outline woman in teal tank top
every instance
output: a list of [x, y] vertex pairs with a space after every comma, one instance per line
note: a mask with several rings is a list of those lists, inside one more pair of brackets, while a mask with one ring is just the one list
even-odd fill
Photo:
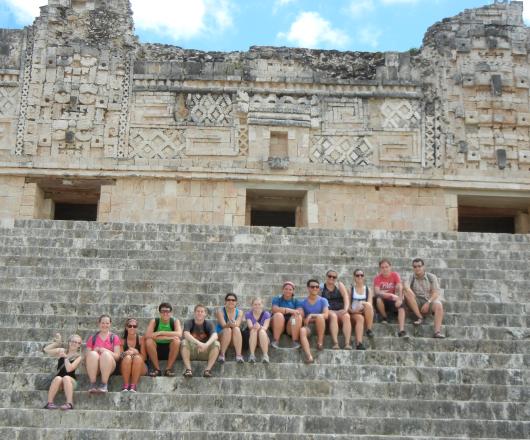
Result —
[[216, 311], [217, 324], [216, 331], [218, 333], [221, 345], [220, 352], [218, 359], [220, 363], [224, 363], [226, 351], [231, 343], [233, 345], [236, 353], [236, 362], [240, 363], [244, 362], [242, 354], [242, 336], [240, 327], [242, 321], [243, 315], [237, 307], [237, 296], [233, 293], [228, 293], [225, 297], [225, 305]]

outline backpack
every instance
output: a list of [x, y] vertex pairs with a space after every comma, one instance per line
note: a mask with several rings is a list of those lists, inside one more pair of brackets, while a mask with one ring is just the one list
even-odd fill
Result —
[[[428, 282], [431, 286], [434, 282], [434, 275], [430, 273], [426, 272], [425, 274]], [[412, 273], [412, 278], [410, 284], [410, 289], [413, 290], [413, 285], [416, 277]]]
[[[170, 326], [173, 332], [174, 330], [175, 332], [175, 320], [172, 316], [170, 319]], [[155, 332], [158, 331], [158, 327], [160, 322], [160, 318], [155, 318], [155, 325], [154, 330]]]

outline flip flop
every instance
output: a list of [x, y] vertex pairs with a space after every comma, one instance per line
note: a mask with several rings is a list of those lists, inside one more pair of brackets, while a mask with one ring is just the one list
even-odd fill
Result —
[[152, 369], [154, 370], [150, 371], [149, 375], [150, 377], [154, 377], [161, 376], [162, 373], [160, 369]]
[[193, 373], [191, 369], [186, 369], [184, 373], [183, 374], [184, 377], [189, 378], [193, 377]]
[[211, 370], [207, 369], [203, 371], [203, 377], [208, 378], [212, 377], [212, 375]]

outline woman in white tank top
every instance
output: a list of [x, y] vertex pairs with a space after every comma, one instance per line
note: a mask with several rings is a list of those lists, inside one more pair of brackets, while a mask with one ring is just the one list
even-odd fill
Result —
[[369, 337], [373, 337], [373, 332], [372, 330], [374, 313], [372, 303], [373, 296], [371, 289], [366, 285], [364, 271], [357, 269], [354, 272], [353, 283], [351, 290], [351, 306], [349, 311], [355, 336], [356, 349], [360, 350], [364, 350], [365, 348], [362, 342], [365, 326], [366, 328], [366, 335]]

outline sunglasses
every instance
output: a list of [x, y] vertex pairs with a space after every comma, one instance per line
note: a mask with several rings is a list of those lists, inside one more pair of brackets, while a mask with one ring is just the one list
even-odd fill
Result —
[[309, 288], [312, 289], [316, 289], [321, 287], [318, 285], [310, 285]]
[[327, 275], [327, 277], [333, 279], [337, 279], [337, 276], [333, 275]]
[[355, 274], [355, 277], [364, 277], [364, 274]]
[[138, 325], [134, 325], [131, 324], [127, 325], [127, 328], [138, 328]]

